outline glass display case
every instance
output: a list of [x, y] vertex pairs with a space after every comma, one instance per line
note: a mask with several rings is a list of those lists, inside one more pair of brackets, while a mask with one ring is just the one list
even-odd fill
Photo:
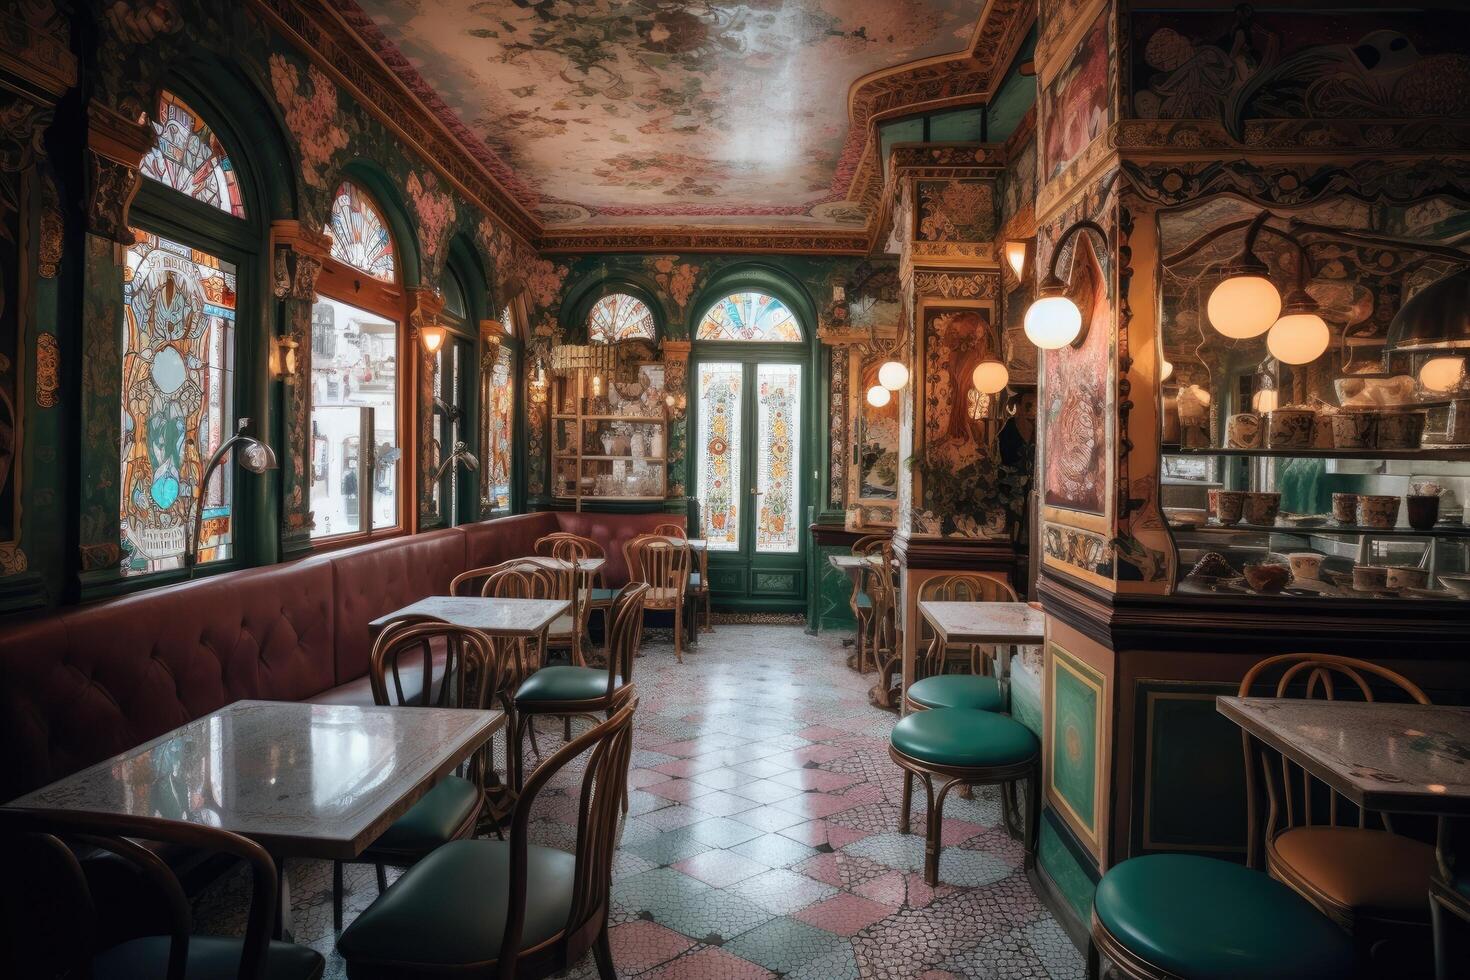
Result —
[[660, 500], [666, 496], [668, 428], [661, 365], [641, 365], [636, 382], [605, 381], [600, 375], [580, 370], [553, 374], [550, 394], [552, 409], [552, 484], [554, 497], [574, 500], [579, 511], [586, 501], [627, 501]]

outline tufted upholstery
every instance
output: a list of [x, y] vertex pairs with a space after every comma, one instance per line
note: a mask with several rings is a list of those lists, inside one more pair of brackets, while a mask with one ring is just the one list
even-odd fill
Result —
[[670, 518], [664, 514], [632, 515], [535, 513], [378, 542], [279, 565], [219, 575], [104, 602], [0, 621], [0, 794], [2, 802], [150, 739], [238, 699], [328, 700], [340, 703], [369, 703], [365, 677], [371, 646], [368, 621], [431, 594], [442, 594], [458, 572], [531, 552], [536, 539], [560, 529], [592, 537], [608, 551], [608, 583], [616, 587], [627, 581], [621, 549], [625, 540]]

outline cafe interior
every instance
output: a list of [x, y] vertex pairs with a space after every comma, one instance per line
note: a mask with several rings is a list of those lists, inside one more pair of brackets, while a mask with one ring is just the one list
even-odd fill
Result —
[[9, 0], [0, 11], [0, 977], [154, 980], [468, 977], [729, 980], [1470, 977], [1470, 729], [1470, 8], [1448, 0]]

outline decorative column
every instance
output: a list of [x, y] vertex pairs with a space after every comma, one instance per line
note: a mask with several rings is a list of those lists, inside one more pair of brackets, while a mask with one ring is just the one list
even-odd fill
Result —
[[689, 340], [676, 341], [667, 339], [661, 342], [665, 375], [665, 392], [673, 397], [674, 403], [669, 409], [668, 445], [666, 449], [667, 483], [667, 497], [672, 500], [685, 498], [691, 488], [685, 485], [686, 470], [685, 463], [689, 438], [687, 418], [687, 400], [695, 394], [689, 390], [687, 370], [692, 345]]
[[[444, 297], [433, 286], [417, 286], [408, 288], [411, 359], [416, 366], [414, 375], [416, 396], [415, 403], [416, 434], [403, 449], [402, 459], [411, 460], [413, 465], [413, 497], [417, 502], [417, 516], [414, 531], [441, 523], [433, 501], [432, 475], [439, 462], [439, 455], [433, 452], [435, 436], [434, 424], [433, 380], [437, 353], [428, 353], [420, 339], [420, 332], [423, 327], [436, 325], [444, 307]], [[441, 447], [441, 452], [449, 452], [453, 447]]]
[[271, 224], [272, 292], [282, 306], [280, 321], [283, 333], [274, 340], [273, 362], [284, 387], [282, 441], [278, 454], [282, 470], [281, 543], [284, 556], [308, 549], [314, 521], [310, 505], [310, 434], [311, 314], [316, 301], [315, 282], [330, 251], [331, 237], [295, 220], [280, 220]]

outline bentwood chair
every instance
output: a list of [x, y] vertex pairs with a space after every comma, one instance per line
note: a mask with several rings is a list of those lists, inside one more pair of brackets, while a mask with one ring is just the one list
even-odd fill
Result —
[[[180, 980], [203, 977], [248, 980], [317, 980], [326, 967], [322, 955], [304, 946], [271, 941], [279, 897], [278, 869], [262, 846], [242, 836], [197, 823], [86, 812], [0, 808], [0, 850], [9, 882], [0, 892], [0, 952], [7, 977], [89, 977], [95, 980]], [[190, 906], [182, 883], [164, 861], [140, 841], [181, 846], [228, 856], [244, 863], [250, 874], [251, 888], [243, 938], [191, 935]], [[168, 933], [131, 938], [99, 950], [97, 937], [107, 927], [77, 853], [92, 849], [110, 852], [138, 873], [139, 901], [162, 901]]]
[[649, 534], [636, 536], [625, 544], [625, 556], [631, 580], [644, 582], [651, 586], [645, 596], [645, 611], [671, 611], [674, 616], [674, 636], [677, 662], [682, 663], [683, 610], [689, 572], [689, 550], [665, 537]]
[[[1251, 867], [1265, 867], [1272, 877], [1286, 884], [1353, 936], [1361, 955], [1372, 954], [1374, 961], [1404, 965], [1430, 948], [1431, 924], [1426, 895], [1438, 869], [1434, 846], [1394, 832], [1391, 816], [1361, 811], [1304, 770], [1244, 734]], [[1366, 661], [1328, 654], [1303, 653], [1271, 657], [1255, 665], [1240, 683], [1239, 696], [1375, 701], [1375, 685], [1400, 699], [1429, 704], [1423, 691], [1398, 672]]]
[[904, 644], [899, 608], [901, 598], [894, 570], [891, 546], [885, 542], [878, 553], [880, 559], [862, 567], [865, 592], [872, 597], [873, 605], [872, 614], [873, 620], [871, 653], [877, 670], [877, 679], [871, 693], [874, 704], [889, 710], [895, 710], [894, 695], [895, 679], [901, 682]]
[[[699, 571], [692, 570], [697, 555], [691, 554], [691, 568], [686, 589], [686, 596], [689, 602], [688, 616], [692, 635], [697, 635], [700, 627], [696, 609], [702, 604], [704, 615], [704, 627], [712, 629], [712, 619], [707, 567], [707, 551], [697, 552]], [[658, 524], [653, 530], [652, 534], [684, 542], [688, 542], [688, 535], [683, 525], [671, 522]]]
[[[850, 665], [863, 674], [869, 669], [867, 655], [870, 650], [876, 651], [875, 643], [877, 626], [874, 598], [867, 586], [868, 579], [865, 571], [857, 577], [849, 600], [855, 623], [855, 658]], [[870, 535], [859, 538], [853, 545], [850, 553], [855, 557], [881, 556], [882, 546], [888, 538], [883, 535]]]
[[905, 773], [899, 832], [909, 834], [913, 776], [922, 780], [926, 794], [925, 878], [931, 887], [937, 886], [941, 846], [943, 805], [950, 790], [955, 787], [998, 784], [1004, 787], [1025, 780], [1025, 813], [1012, 817], [1008, 809], [1011, 793], [1002, 793], [1008, 828], [1022, 838], [1026, 868], [1034, 864], [1039, 816], [1040, 742], [1027, 726], [1003, 714], [963, 708], [938, 708], [911, 713], [897, 722], [890, 735], [890, 757]]
[[[508, 841], [475, 839], [452, 842], [413, 866], [349, 926], [336, 943], [352, 980], [453, 976], [532, 980], [551, 976], [575, 964], [591, 948], [601, 980], [616, 980], [608, 932], [611, 873], [617, 835], [620, 799], [626, 788], [636, 697], [630, 695], [612, 717], [574, 739], [531, 773], [514, 806]], [[585, 754], [587, 759], [580, 786], [580, 812], [574, 853], [529, 844], [528, 820], [538, 794], [552, 778]]]
[[[592, 716], [600, 712], [609, 713], [621, 703], [631, 691], [633, 667], [641, 641], [644, 597], [650, 586], [644, 583], [631, 583], [621, 590], [612, 608], [608, 663], [606, 669], [574, 665], [542, 667], [521, 684], [515, 696], [517, 724], [514, 741], [521, 745], [525, 728], [534, 724], [534, 719], [539, 715]], [[519, 787], [524, 780], [518, 763], [514, 784]]]
[[[992, 675], [993, 649], [977, 645], [943, 645], [926, 620], [920, 615], [917, 622], [916, 649], [924, 651], [916, 660], [915, 681], [905, 688], [903, 699], [905, 713], [932, 708], [959, 707], [993, 711], [1006, 711], [1006, 699], [998, 678]], [[981, 602], [1019, 602], [1016, 594], [1006, 582], [977, 573], [966, 572], [941, 576], [927, 581], [918, 588], [919, 600]], [[956, 661], [956, 653], [969, 667], [969, 674], [946, 672]]]
[[[589, 623], [591, 614], [595, 612], [601, 616], [604, 646], [606, 651], [610, 626], [609, 610], [617, 590], [605, 587], [603, 572], [600, 567], [595, 573], [583, 573], [579, 599], [584, 615], [584, 622]], [[544, 542], [549, 542], [546, 556], [569, 562], [584, 562], [590, 559], [606, 559], [606, 553], [602, 546], [592, 539], [566, 532], [558, 532], [537, 541], [538, 547]]]
[[[485, 708], [499, 689], [499, 663], [490, 641], [478, 632], [438, 622], [400, 621], [388, 625], [376, 640], [368, 669], [376, 705], [387, 706]], [[387, 889], [385, 866], [408, 867], [444, 843], [473, 835], [485, 804], [485, 751], [472, 758], [467, 776], [447, 775], [368, 847], [354, 863], [375, 864], [379, 893]], [[417, 696], [406, 698], [402, 675], [405, 664], [414, 670], [420, 657], [425, 671], [431, 668], [436, 648], [444, 651], [443, 680], [435, 687], [420, 684]], [[335, 929], [342, 929], [345, 861], [333, 862], [333, 912]]]

